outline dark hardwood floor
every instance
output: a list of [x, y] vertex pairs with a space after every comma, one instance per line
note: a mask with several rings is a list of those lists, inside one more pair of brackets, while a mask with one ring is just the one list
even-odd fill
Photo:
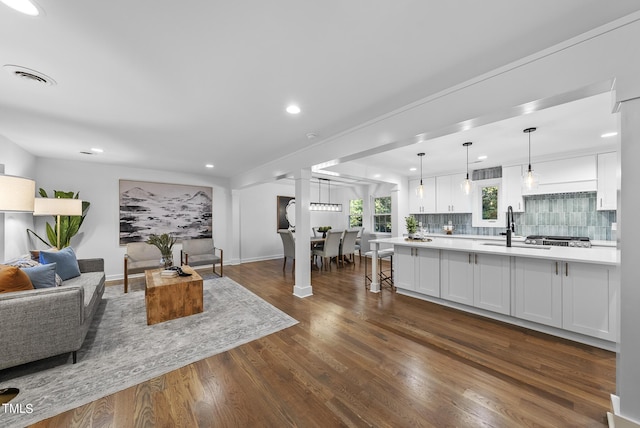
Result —
[[294, 282], [290, 262], [282, 273], [282, 259], [224, 267], [225, 274], [299, 321], [297, 325], [151, 380], [37, 424], [36, 427], [286, 427], [374, 426], [379, 427], [598, 427], [605, 426], [610, 394], [615, 392], [615, 354], [396, 294], [387, 288], [377, 295], [364, 290], [362, 266], [358, 264], [312, 273], [313, 296], [303, 299], [292, 296]]

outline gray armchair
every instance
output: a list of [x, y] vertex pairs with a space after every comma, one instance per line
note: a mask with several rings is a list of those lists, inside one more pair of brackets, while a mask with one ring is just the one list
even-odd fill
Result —
[[218, 274], [215, 268], [218, 263], [220, 264], [220, 271], [219, 276], [223, 277], [223, 249], [215, 247], [213, 238], [197, 238], [197, 239], [182, 240], [181, 260], [181, 264], [192, 266], [213, 264], [213, 273]]
[[160, 251], [156, 246], [142, 242], [134, 242], [126, 245], [126, 253], [124, 257], [124, 292], [128, 293], [128, 278], [129, 274], [143, 273], [146, 270], [159, 268], [160, 266], [162, 255]]

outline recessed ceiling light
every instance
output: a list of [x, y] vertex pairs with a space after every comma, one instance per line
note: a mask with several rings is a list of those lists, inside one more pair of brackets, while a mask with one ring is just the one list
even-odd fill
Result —
[[479, 155], [477, 159], [480, 160], [485, 160], [489, 157], [486, 155], [481, 155], [480, 157]]
[[29, 0], [0, 0], [3, 3], [9, 7], [17, 11], [30, 16], [37, 16], [41, 13], [38, 8], [34, 3]]
[[416, 171], [418, 169], [416, 167], [412, 167], [408, 170], [412, 171]]
[[208, 168], [214, 168], [214, 165], [212, 164], [206, 164], [205, 167]]
[[299, 114], [301, 111], [300, 107], [292, 104], [292, 105], [287, 106], [286, 110], [287, 112], [288, 113], [294, 115]]
[[616, 132], [608, 132], [610, 133], [605, 133], [601, 135], [601, 138], [609, 138], [618, 135], [618, 133]]
[[48, 76], [38, 71], [21, 66], [15, 65], [7, 64], [3, 66], [6, 71], [20, 78], [24, 81], [28, 81], [34, 83], [38, 83], [50, 86], [56, 84], [55, 80]]
[[376, 174], [372, 177], [376, 178], [380, 178], [381, 176], [381, 174]]
[[91, 151], [97, 153], [103, 153], [104, 151], [103, 149], [99, 148], [91, 148]]

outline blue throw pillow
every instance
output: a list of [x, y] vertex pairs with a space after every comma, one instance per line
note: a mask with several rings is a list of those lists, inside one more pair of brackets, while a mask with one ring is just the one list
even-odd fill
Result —
[[81, 274], [75, 253], [71, 247], [66, 247], [58, 251], [40, 251], [40, 263], [44, 264], [57, 263], [56, 271], [63, 281], [79, 276]]
[[26, 268], [22, 268], [22, 271], [25, 272], [30, 279], [35, 289], [56, 287], [56, 263], [49, 263], [51, 264], [40, 265]]

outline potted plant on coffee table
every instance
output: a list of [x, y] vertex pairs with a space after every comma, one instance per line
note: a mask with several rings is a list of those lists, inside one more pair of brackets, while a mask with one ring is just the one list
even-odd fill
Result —
[[165, 233], [160, 235], [153, 234], [148, 238], [147, 243], [156, 246], [160, 250], [162, 258], [161, 261], [165, 269], [173, 266], [173, 254], [172, 250], [173, 246], [178, 239], [173, 237], [169, 234]]

